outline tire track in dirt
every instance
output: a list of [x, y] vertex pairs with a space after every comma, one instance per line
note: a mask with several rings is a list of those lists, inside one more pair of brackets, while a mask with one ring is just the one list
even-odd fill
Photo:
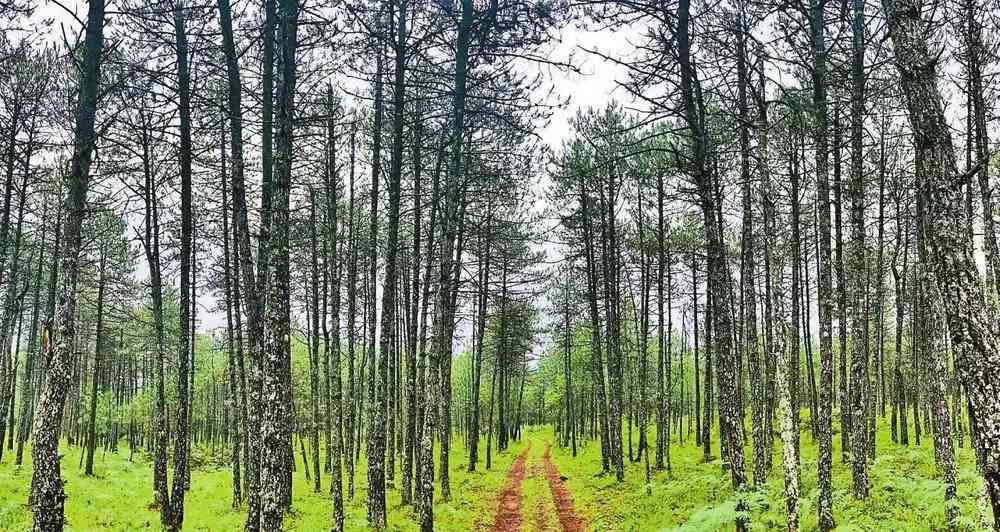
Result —
[[526, 471], [525, 463], [531, 448], [531, 442], [529, 441], [528, 447], [515, 459], [507, 475], [507, 481], [500, 496], [495, 520], [492, 528], [493, 532], [513, 532], [520, 531], [522, 522], [521, 508], [522, 504], [522, 494], [521, 485], [525, 477]]
[[571, 495], [562, 480], [557, 469], [550, 456], [550, 444], [547, 442], [543, 458], [547, 478], [562, 529], [566, 532], [585, 532], [586, 525], [582, 518], [577, 515], [574, 509]]

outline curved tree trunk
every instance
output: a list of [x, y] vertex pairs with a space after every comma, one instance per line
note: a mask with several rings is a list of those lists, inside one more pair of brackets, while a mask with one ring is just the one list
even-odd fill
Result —
[[971, 242], [965, 237], [965, 208], [962, 186], [969, 177], [958, 173], [950, 131], [947, 126], [942, 99], [937, 87], [937, 69], [927, 41], [926, 24], [921, 15], [921, 5], [914, 0], [883, 1], [895, 54], [895, 58], [908, 108], [918, 162], [918, 190], [924, 206], [926, 243], [929, 251], [930, 267], [943, 300], [958, 372], [967, 392], [973, 431], [978, 448], [979, 464], [994, 512], [994, 526], [1000, 528], [1000, 433], [996, 429], [1000, 424], [1000, 344], [995, 314], [987, 302], [976, 266]]

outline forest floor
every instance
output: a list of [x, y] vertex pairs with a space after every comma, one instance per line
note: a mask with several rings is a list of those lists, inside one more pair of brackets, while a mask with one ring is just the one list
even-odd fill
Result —
[[[118, 454], [98, 449], [95, 455], [95, 476], [85, 476], [79, 466], [82, 448], [62, 443], [62, 473], [65, 480], [67, 531], [125, 531], [159, 529], [159, 513], [152, 505], [152, 466], [148, 457], [137, 451], [132, 462], [128, 460], [129, 450], [123, 439]], [[493, 468], [486, 472], [482, 458], [477, 472], [467, 472], [467, 457], [464, 443], [456, 438], [450, 453], [451, 501], [440, 500], [440, 491], [436, 491], [434, 512], [436, 529], [444, 531], [489, 530], [492, 525], [498, 498], [506, 480], [506, 474], [514, 460], [524, 452], [531, 438], [514, 441], [504, 453], [493, 452]], [[192, 470], [191, 487], [185, 502], [185, 530], [223, 532], [242, 530], [246, 516], [245, 505], [237, 509], [232, 508], [232, 470], [209, 448], [195, 446], [192, 462], [200, 464]], [[5, 450], [0, 466], [0, 532], [31, 531], [31, 512], [27, 503], [32, 473], [30, 448], [26, 448], [22, 469], [15, 469], [13, 453]], [[284, 522], [286, 530], [314, 531], [329, 530], [332, 510], [328, 475], [322, 475], [322, 493], [312, 492], [313, 483], [305, 479], [298, 442], [296, 440], [296, 471], [293, 476], [293, 510]], [[361, 462], [355, 466], [356, 491], [353, 499], [345, 500], [345, 529], [349, 531], [366, 530], [366, 478], [367, 466], [362, 453]], [[389, 489], [388, 494], [388, 521], [390, 530], [406, 532], [419, 530], [412, 507], [402, 505], [398, 489]], [[485, 458], [485, 440], [480, 455]]]
[[[577, 510], [590, 530], [643, 531], [678, 530], [686, 532], [732, 530], [737, 516], [736, 503], [728, 471], [723, 473], [721, 460], [714, 455], [706, 462], [692, 435], [688, 437], [685, 423], [685, 442], [679, 443], [674, 436], [670, 451], [672, 470], [655, 471], [655, 452], [650, 453], [651, 495], [646, 495], [645, 463], [625, 460], [625, 482], [617, 483], [613, 473], [600, 475], [600, 441], [578, 442], [577, 458], [568, 447], [552, 446], [551, 459], [564, 476], [564, 483], [572, 495]], [[853, 499], [851, 466], [842, 459], [839, 426], [834, 425], [833, 474], [833, 508], [838, 531], [928, 531], [947, 530], [944, 499], [944, 485], [938, 478], [934, 457], [932, 436], [925, 433], [919, 446], [915, 445], [912, 425], [910, 429], [910, 447], [892, 444], [888, 425], [880, 419], [877, 435], [877, 457], [870, 468], [871, 495], [865, 502]], [[966, 437], [963, 447], [958, 449], [958, 504], [962, 515], [958, 530], [992, 530], [983, 516], [992, 516], [988, 505], [982, 497], [982, 481], [975, 469], [975, 456]], [[765, 490], [748, 494], [752, 530], [784, 530], [786, 517], [780, 439], [776, 439], [772, 467]], [[808, 411], [802, 411], [800, 530], [817, 531], [817, 447], [810, 433]], [[746, 449], [748, 478], [752, 478], [752, 451], [749, 444]], [[718, 455], [718, 433], [713, 431], [712, 454]], [[633, 434], [633, 449], [638, 449], [638, 431]], [[654, 433], [650, 431], [650, 447], [655, 450]], [[624, 445], [628, 453], [628, 436], [626, 431]], [[551, 430], [545, 437], [555, 441]]]
[[[723, 473], [721, 461], [711, 456], [707, 463], [692, 439], [671, 442], [671, 472], [651, 470], [650, 495], [646, 494], [645, 463], [625, 461], [625, 482], [617, 483], [613, 474], [600, 474], [600, 444], [595, 441], [579, 441], [575, 459], [568, 447], [558, 446], [552, 428], [525, 429], [523, 440], [514, 442], [504, 453], [494, 453], [493, 468], [486, 472], [482, 459], [477, 472], [468, 472], [464, 441], [455, 439], [450, 462], [452, 497], [447, 503], [435, 497], [435, 525], [440, 531], [657, 531], [661, 530], [708, 531], [731, 530], [737, 514], [728, 473]], [[864, 502], [852, 498], [850, 466], [841, 459], [839, 427], [834, 426], [834, 513], [840, 530], [930, 531], [946, 529], [943, 486], [937, 478], [931, 439], [925, 433], [921, 446], [904, 447], [891, 443], [887, 426], [880, 424], [877, 441], [878, 455], [871, 469], [872, 496]], [[66, 509], [69, 530], [141, 530], [158, 528], [159, 515], [152, 507], [152, 477], [150, 461], [138, 452], [131, 463], [125, 442], [118, 453], [98, 451], [95, 460], [96, 477], [85, 477], [79, 467], [81, 449], [63, 444], [62, 468], [68, 497]], [[211, 450], [196, 446], [191, 488], [186, 498], [186, 530], [232, 531], [242, 529], [246, 509], [231, 507], [231, 472], [224, 464], [213, 462]], [[26, 449], [25, 466], [15, 470], [12, 453], [5, 452], [0, 467], [0, 532], [30, 530], [31, 514], [26, 504], [31, 476], [30, 449]], [[287, 530], [328, 530], [331, 512], [328, 476], [323, 474], [323, 493], [314, 494], [302, 468], [301, 455], [296, 452], [293, 511], [286, 521]], [[752, 530], [782, 530], [785, 521], [779, 439], [776, 443], [772, 469], [765, 490], [748, 495]], [[974, 466], [974, 455], [967, 440], [959, 450], [958, 499], [962, 518], [960, 530], [984, 530], [981, 482]], [[803, 412], [801, 530], [816, 530], [816, 446], [809, 433], [808, 416]], [[365, 530], [366, 463], [356, 466], [356, 494], [345, 506], [347, 530]], [[392, 531], [418, 530], [412, 510], [401, 505], [398, 490], [390, 490], [388, 523]], [[713, 453], [718, 454], [717, 435], [713, 434]], [[633, 447], [637, 449], [638, 433], [633, 433]], [[747, 448], [748, 469], [752, 454]]]

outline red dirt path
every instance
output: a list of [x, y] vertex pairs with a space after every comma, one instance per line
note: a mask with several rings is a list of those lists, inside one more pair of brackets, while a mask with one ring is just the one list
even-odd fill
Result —
[[515, 532], [520, 530], [522, 521], [521, 508], [522, 493], [521, 486], [526, 473], [525, 466], [526, 459], [531, 447], [530, 441], [528, 446], [515, 460], [507, 476], [507, 482], [500, 496], [492, 532]]
[[543, 457], [546, 471], [546, 475], [557, 511], [560, 524], [565, 532], [584, 532], [586, 528], [585, 522], [574, 511], [571, 495], [561, 480], [558, 470], [550, 458], [550, 444], [546, 443], [545, 453]]

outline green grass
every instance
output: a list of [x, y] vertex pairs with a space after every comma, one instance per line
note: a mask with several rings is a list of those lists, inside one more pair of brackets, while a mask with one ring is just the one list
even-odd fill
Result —
[[[700, 531], [732, 530], [737, 500], [718, 459], [704, 463], [701, 450], [691, 440], [671, 443], [672, 471], [653, 472], [650, 497], [646, 493], [644, 464], [626, 462], [626, 481], [618, 484], [612, 475], [600, 475], [600, 443], [580, 441], [578, 458], [571, 458], [569, 449], [553, 446], [550, 453], [572, 496], [576, 512], [585, 519], [590, 530], [650, 531], [667, 530]], [[872, 496], [863, 502], [852, 499], [850, 466], [841, 461], [839, 433], [834, 433], [834, 513], [840, 530], [917, 531], [946, 530], [943, 485], [937, 478], [931, 438], [925, 437], [921, 446], [902, 447], [891, 443], [887, 426], [880, 424], [878, 435], [878, 457], [871, 468]], [[451, 455], [452, 501], [435, 503], [435, 529], [443, 531], [488, 530], [495, 516], [497, 500], [512, 462], [531, 440], [522, 492], [523, 531], [560, 529], [542, 461], [546, 441], [555, 442], [551, 427], [525, 431], [525, 438], [500, 455], [495, 453], [493, 469], [468, 473], [465, 446], [456, 438]], [[69, 530], [134, 530], [159, 528], [159, 515], [152, 507], [152, 474], [148, 458], [137, 454], [134, 463], [127, 461], [127, 447], [119, 454], [97, 452], [95, 468], [99, 476], [86, 478], [78, 468], [81, 449], [64, 445], [63, 471], [68, 497], [66, 508]], [[232, 531], [242, 529], [246, 509], [231, 509], [231, 477], [228, 467], [208, 464], [195, 469], [186, 502], [186, 530]], [[31, 474], [29, 454], [24, 468], [16, 471], [8, 452], [0, 466], [0, 531], [30, 530], [31, 515], [26, 503]], [[331, 505], [326, 474], [323, 494], [313, 494], [299, 462], [295, 473], [293, 510], [286, 520], [287, 530], [328, 530]], [[765, 491], [748, 494], [753, 530], [783, 530], [785, 519], [779, 439]], [[958, 502], [962, 517], [961, 530], [983, 530], [980, 503], [981, 481], [974, 469], [974, 456], [967, 442], [958, 452], [959, 468]], [[817, 530], [816, 448], [804, 417], [802, 437], [801, 530]], [[365, 530], [366, 466], [362, 460], [356, 471], [357, 490], [354, 499], [346, 502], [346, 530]], [[398, 490], [389, 491], [389, 530], [417, 531], [411, 508], [401, 506]], [[715, 435], [713, 454], [718, 455], [718, 439]], [[747, 448], [748, 471], [752, 449]], [[196, 456], [210, 455], [203, 449]]]
[[[68, 529], [82, 531], [111, 530], [119, 531], [159, 529], [159, 514], [152, 506], [152, 468], [148, 457], [136, 454], [134, 462], [128, 462], [128, 450], [123, 441], [120, 454], [99, 451], [95, 457], [95, 477], [86, 477], [78, 467], [81, 448], [63, 444], [62, 474], [66, 482], [67, 499], [65, 509]], [[435, 521], [437, 530], [452, 531], [474, 530], [490, 526], [495, 512], [497, 495], [506, 479], [506, 470], [527, 442], [514, 442], [505, 453], [494, 453], [493, 470], [484, 472], [482, 460], [478, 472], [468, 473], [465, 446], [457, 439], [450, 454], [451, 501], [441, 502], [439, 488], [435, 494]], [[227, 466], [207, 465], [192, 470], [191, 489], [185, 499], [185, 530], [233, 531], [242, 529], [245, 518], [245, 507], [233, 510], [232, 505], [231, 471]], [[6, 452], [0, 467], [0, 531], [31, 530], [31, 514], [27, 501], [31, 478], [30, 449], [26, 449], [25, 464], [19, 471], [13, 465], [13, 456]], [[329, 492], [329, 477], [323, 474], [323, 494], [312, 493], [312, 483], [305, 479], [296, 440], [297, 471], [293, 476], [293, 508], [285, 523], [287, 530], [329, 530], [332, 504]], [[356, 469], [356, 492], [353, 500], [345, 501], [345, 529], [366, 530], [366, 465], [363, 457]], [[402, 506], [398, 489], [388, 493], [388, 520], [390, 531], [418, 531], [411, 508]], [[481, 456], [485, 457], [485, 443]]]
[[[704, 531], [731, 530], [736, 517], [736, 501], [728, 472], [723, 473], [719, 459], [704, 463], [702, 449], [694, 447], [694, 439], [671, 445], [672, 471], [653, 471], [651, 497], [645, 494], [645, 468], [643, 463], [626, 463], [625, 482], [617, 483], [613, 475], [600, 475], [600, 445], [596, 440], [579, 446], [577, 459], [572, 458], [570, 448], [552, 447], [552, 457], [573, 496], [577, 512], [584, 517], [592, 530], [654, 531], [661, 530]], [[834, 513], [839, 530], [915, 531], [946, 530], [943, 482], [937, 480], [932, 439], [926, 436], [919, 447], [913, 445], [904, 447], [891, 443], [888, 425], [880, 423], [877, 438], [878, 457], [870, 470], [871, 497], [864, 501], [856, 501], [851, 494], [852, 477], [850, 467], [841, 460], [839, 432], [834, 433], [833, 494]], [[749, 494], [752, 530], [781, 530], [785, 528], [784, 482], [781, 461], [780, 439], [776, 439], [773, 467], [764, 491]], [[958, 502], [962, 516], [960, 530], [983, 530], [978, 499], [982, 483], [975, 470], [975, 458], [966, 438], [966, 446], [958, 451]], [[804, 415], [802, 437], [800, 528], [807, 531], [817, 530], [817, 448], [812, 439]], [[749, 445], [746, 449], [748, 475], [751, 468], [752, 453]], [[719, 455], [717, 433], [713, 442], [712, 455]]]

